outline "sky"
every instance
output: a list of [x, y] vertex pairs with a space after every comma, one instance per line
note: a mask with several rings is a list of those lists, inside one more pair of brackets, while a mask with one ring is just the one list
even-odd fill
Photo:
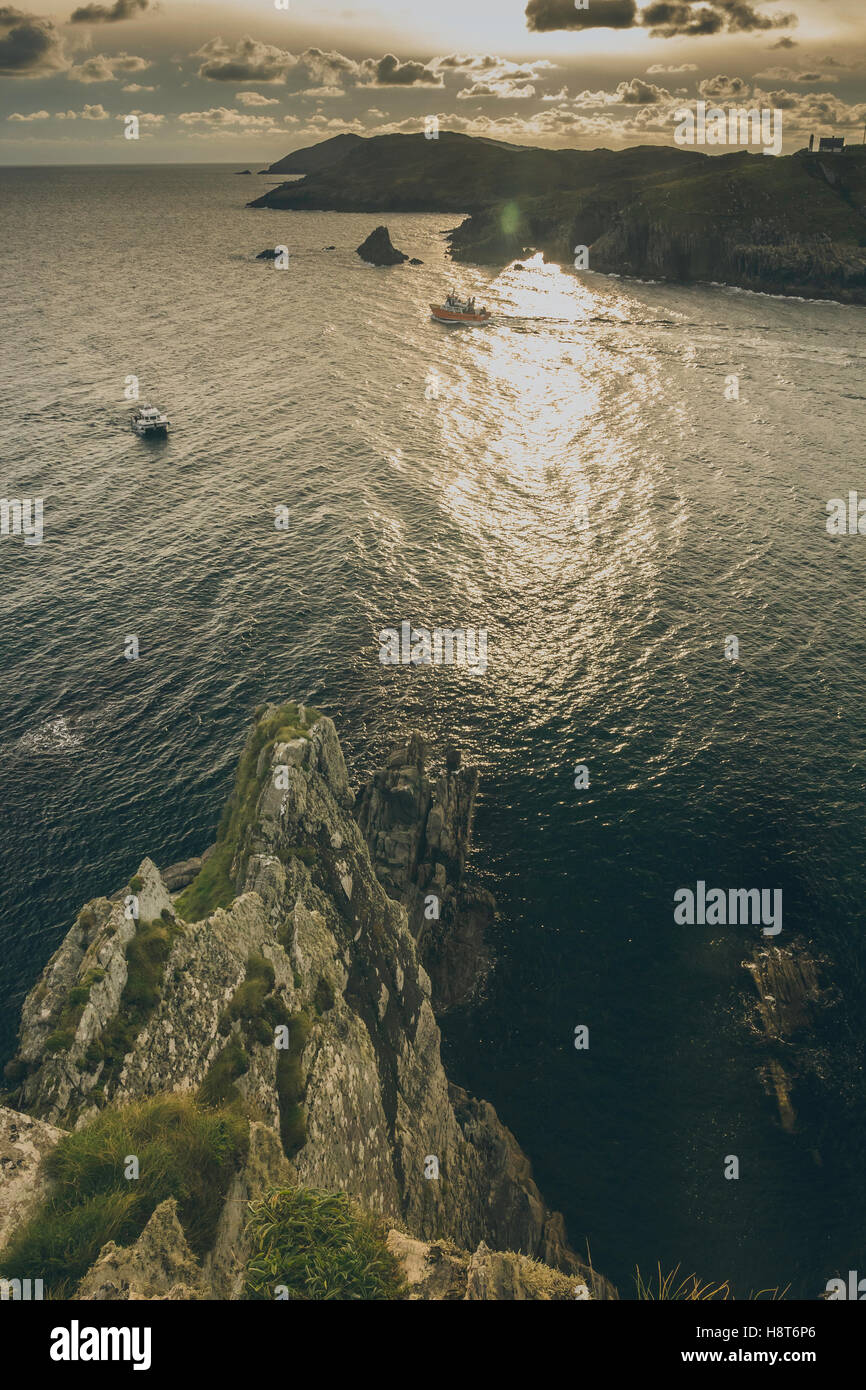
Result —
[[[293, 0], [71, 0], [64, 5], [24, 0], [22, 7], [0, 4], [0, 164], [227, 162], [258, 169], [290, 152], [347, 130], [363, 135], [422, 131], [432, 115], [443, 129], [550, 147], [597, 148], [671, 142], [676, 108], [696, 103], [781, 109], [785, 153], [807, 144], [809, 134], [840, 134], [860, 144], [866, 121], [866, 0], [439, 0], [426, 4], [381, 0], [344, 5]], [[139, 140], [124, 138], [129, 115], [138, 116]]]

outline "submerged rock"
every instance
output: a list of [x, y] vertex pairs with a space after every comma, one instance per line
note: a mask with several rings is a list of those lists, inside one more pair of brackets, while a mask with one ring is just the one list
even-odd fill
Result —
[[357, 253], [361, 258], [369, 263], [379, 266], [388, 266], [400, 264], [408, 260], [407, 256], [395, 249], [391, 242], [389, 231], [386, 226], [378, 226], [357, 249]]
[[[770, 1055], [761, 1070], [764, 1087], [776, 1102], [782, 1128], [792, 1133], [798, 1125], [795, 1099], [797, 1085], [807, 1072], [820, 1068], [815, 1030], [821, 1011], [834, 1001], [834, 993], [822, 984], [820, 963], [802, 942], [795, 939], [789, 946], [763, 945], [754, 948], [750, 959], [742, 963], [752, 978], [757, 994], [754, 1004], [754, 1025], [767, 1044]], [[796, 1040], [796, 1051], [791, 1045]]]

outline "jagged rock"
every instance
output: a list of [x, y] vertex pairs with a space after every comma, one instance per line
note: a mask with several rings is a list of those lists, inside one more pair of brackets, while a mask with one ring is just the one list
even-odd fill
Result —
[[[226, 1012], [254, 957], [264, 957], [273, 969], [272, 998], [293, 1018], [309, 1022], [295, 1065], [303, 1118], [290, 1150], [300, 1185], [346, 1191], [363, 1206], [425, 1239], [447, 1238], [470, 1250], [481, 1242], [572, 1266], [560, 1220], [548, 1213], [526, 1158], [491, 1106], [450, 1088], [440, 1059], [440, 1037], [430, 1000], [430, 979], [420, 963], [404, 907], [387, 895], [374, 870], [362, 831], [352, 813], [355, 798], [332, 721], [293, 707], [287, 737], [262, 741], [230, 867], [236, 898], [200, 922], [178, 921], [151, 1009], [120, 1066], [107, 1076], [84, 1060], [85, 1051], [123, 1010], [127, 948], [137, 924], [124, 916], [124, 903], [98, 899], [80, 916], [24, 1005], [20, 1057], [31, 1070], [23, 1083], [27, 1107], [47, 1119], [64, 1112], [86, 1124], [97, 1078], [106, 1104], [142, 1099], [164, 1091], [194, 1091], [243, 1025]], [[276, 1136], [281, 1118], [276, 1049], [267, 1037], [246, 1035], [237, 1090]], [[455, 865], [461, 862], [456, 801], [465, 807], [473, 774], [454, 770], [444, 803], [424, 841]], [[69, 991], [96, 963], [104, 974], [92, 986], [72, 1041], [48, 1055], [44, 1044]], [[172, 901], [156, 867], [147, 859], [140, 868], [141, 920], [157, 917]], [[236, 1281], [238, 1272], [226, 1255], [230, 1225], [228, 1215], [208, 1270], [219, 1285]], [[272, 707], [260, 711], [258, 727], [280, 730], [287, 715]], [[426, 1177], [432, 1157], [438, 1161], [439, 1177]]]
[[459, 749], [446, 749], [446, 770], [434, 783], [425, 772], [427, 750], [424, 740], [415, 733], [405, 745], [393, 750], [386, 766], [360, 790], [356, 817], [364, 832], [376, 871], [387, 892], [406, 907], [412, 932], [432, 984], [434, 1005], [440, 1012], [469, 1000], [491, 964], [485, 939], [495, 916], [495, 900], [484, 888], [463, 885], [479, 778], [476, 769], [462, 768]]
[[44, 1196], [47, 1186], [44, 1170], [44, 1160], [66, 1132], [26, 1114], [0, 1106], [0, 1249], [4, 1246], [14, 1230], [26, 1221], [34, 1208]]
[[275, 248], [267, 248], [256, 255], [256, 260], [276, 260], [280, 252]]
[[581, 1301], [616, 1298], [616, 1290], [587, 1267], [571, 1276], [517, 1253], [492, 1251], [481, 1241], [473, 1254], [446, 1241], [424, 1242], [392, 1229], [387, 1236], [387, 1247], [400, 1263], [411, 1301]]
[[776, 1102], [782, 1127], [791, 1133], [796, 1127], [797, 1118], [793, 1095], [799, 1072], [810, 1065], [809, 1046], [798, 1048], [799, 1061], [796, 1066], [788, 1045], [793, 1038], [813, 1031], [818, 1012], [831, 1001], [831, 994], [821, 983], [819, 962], [812, 956], [804, 944], [795, 939], [789, 946], [763, 945], [754, 947], [751, 958], [743, 963], [756, 987], [755, 1017], [757, 1029], [774, 1052], [761, 1069], [764, 1085]]
[[201, 857], [194, 857], [187, 860], [178, 862], [162, 870], [162, 879], [169, 894], [173, 895], [189, 885], [201, 870], [203, 861]]
[[406, 255], [396, 250], [392, 244], [387, 226], [378, 226], [374, 230], [357, 249], [357, 253], [363, 260], [378, 266], [388, 266], [401, 264], [409, 259]]
[[423, 265], [423, 261], [418, 258], [414, 257], [409, 259], [409, 264], [414, 266], [419, 265]]
[[98, 1258], [80, 1283], [76, 1296], [79, 1300], [200, 1299], [210, 1297], [210, 1291], [203, 1282], [200, 1266], [190, 1250], [178, 1218], [175, 1198], [169, 1198], [156, 1207], [140, 1236], [131, 1246], [124, 1248], [111, 1241], [103, 1247]]
[[[17, 1060], [28, 1072], [18, 1091], [21, 1106], [53, 1123], [74, 1118], [69, 1113], [71, 1104], [79, 1112], [89, 1093], [97, 1086], [103, 1062], [88, 1058], [89, 1046], [100, 1038], [108, 1022], [117, 1014], [127, 977], [126, 948], [136, 932], [137, 923], [159, 918], [163, 911], [171, 912], [171, 899], [155, 864], [146, 857], [138, 868], [134, 895], [129, 884], [113, 902], [105, 898], [92, 900], [79, 914], [74, 925], [52, 957], [37, 984], [24, 1001]], [[68, 1019], [73, 990], [87, 991], [87, 1002]], [[138, 920], [133, 915], [134, 906], [128, 900], [133, 896], [137, 899]]]
[[243, 1292], [246, 1265], [250, 1252], [250, 1245], [244, 1234], [247, 1220], [249, 1202], [263, 1196], [272, 1188], [296, 1182], [294, 1170], [284, 1154], [278, 1133], [255, 1120], [250, 1126], [248, 1155], [243, 1170], [236, 1175], [229, 1188], [217, 1229], [215, 1241], [204, 1262], [204, 1277], [216, 1299], [238, 1299]]

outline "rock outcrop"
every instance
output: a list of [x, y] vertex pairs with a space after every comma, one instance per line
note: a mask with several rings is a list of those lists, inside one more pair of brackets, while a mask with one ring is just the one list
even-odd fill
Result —
[[177, 1214], [177, 1205], [175, 1199], [167, 1199], [156, 1208], [138, 1239], [126, 1249], [110, 1241], [103, 1247], [97, 1260], [82, 1280], [76, 1295], [78, 1299], [99, 1301], [148, 1300], [199, 1300], [213, 1295], [203, 1281], [201, 1267], [190, 1250]]
[[364, 260], [376, 266], [390, 266], [404, 263], [408, 260], [407, 256], [399, 251], [392, 245], [388, 229], [385, 225], [376, 227], [373, 231], [357, 249], [357, 254]]
[[63, 1131], [47, 1123], [4, 1107], [0, 1107], [0, 1249], [4, 1246], [14, 1230], [28, 1218], [48, 1189], [43, 1162], [62, 1136]]
[[400, 1263], [409, 1291], [409, 1301], [579, 1301], [616, 1299], [616, 1292], [610, 1284], [591, 1270], [586, 1271], [586, 1282], [516, 1253], [492, 1251], [482, 1241], [473, 1253], [458, 1249], [449, 1242], [423, 1242], [392, 1229], [387, 1240], [388, 1248]]
[[356, 814], [367, 841], [374, 867], [386, 891], [406, 907], [410, 928], [433, 987], [433, 1005], [440, 1012], [468, 1000], [490, 966], [486, 936], [495, 916], [495, 900], [484, 888], [463, 884], [479, 781], [476, 769], [461, 768], [459, 752], [448, 749], [445, 768], [434, 782], [426, 773], [427, 749], [423, 740], [415, 734], [408, 743], [394, 750], [384, 768], [373, 776], [359, 793]]
[[[401, 896], [406, 896], [415, 926], [424, 889], [433, 883], [459, 916], [463, 867], [477, 776], [453, 764], [435, 785], [424, 774], [423, 747], [415, 740], [363, 799], [363, 821], [376, 846], [388, 892], [371, 861], [334, 724], [299, 705], [260, 708], [215, 845], [194, 881], [174, 899], [157, 867], [146, 858], [122, 893], [92, 901], [80, 913], [23, 1006], [19, 1051], [8, 1071], [11, 1102], [31, 1115], [31, 1170], [59, 1130], [86, 1126], [103, 1107], [172, 1092], [239, 1098], [253, 1115], [248, 1161], [235, 1180], [202, 1271], [192, 1268], [174, 1230], [175, 1214], [161, 1208], [131, 1251], [104, 1250], [82, 1297], [128, 1296], [99, 1292], [125, 1283], [148, 1297], [238, 1297], [243, 1267], [242, 1215], [252, 1197], [289, 1179], [312, 1189], [344, 1190], [366, 1209], [425, 1242], [448, 1240], [461, 1250], [477, 1251], [480, 1244], [544, 1261], [591, 1285], [591, 1275], [569, 1250], [561, 1218], [547, 1210], [525, 1156], [492, 1107], [451, 1085], [443, 1069], [430, 985]], [[149, 1265], [156, 1230], [170, 1250], [158, 1279]], [[3, 1196], [0, 1211], [8, 1226], [20, 1218], [21, 1204], [7, 1208]], [[32, 1201], [39, 1185], [35, 1176], [21, 1200]]]
[[776, 1102], [781, 1126], [790, 1133], [798, 1126], [794, 1100], [797, 1083], [805, 1073], [818, 1065], [818, 1044], [814, 1034], [819, 1015], [835, 999], [832, 991], [822, 984], [820, 963], [802, 942], [795, 940], [787, 948], [772, 944], [757, 945], [743, 965], [752, 978], [757, 994], [754, 1004], [754, 1027], [767, 1044], [767, 1060], [761, 1070], [765, 1088]]

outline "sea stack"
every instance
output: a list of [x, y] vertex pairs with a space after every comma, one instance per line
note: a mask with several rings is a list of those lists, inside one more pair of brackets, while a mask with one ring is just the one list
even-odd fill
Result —
[[393, 247], [387, 226], [378, 226], [357, 249], [357, 253], [363, 260], [378, 266], [387, 266], [401, 264], [407, 261], [408, 257]]

